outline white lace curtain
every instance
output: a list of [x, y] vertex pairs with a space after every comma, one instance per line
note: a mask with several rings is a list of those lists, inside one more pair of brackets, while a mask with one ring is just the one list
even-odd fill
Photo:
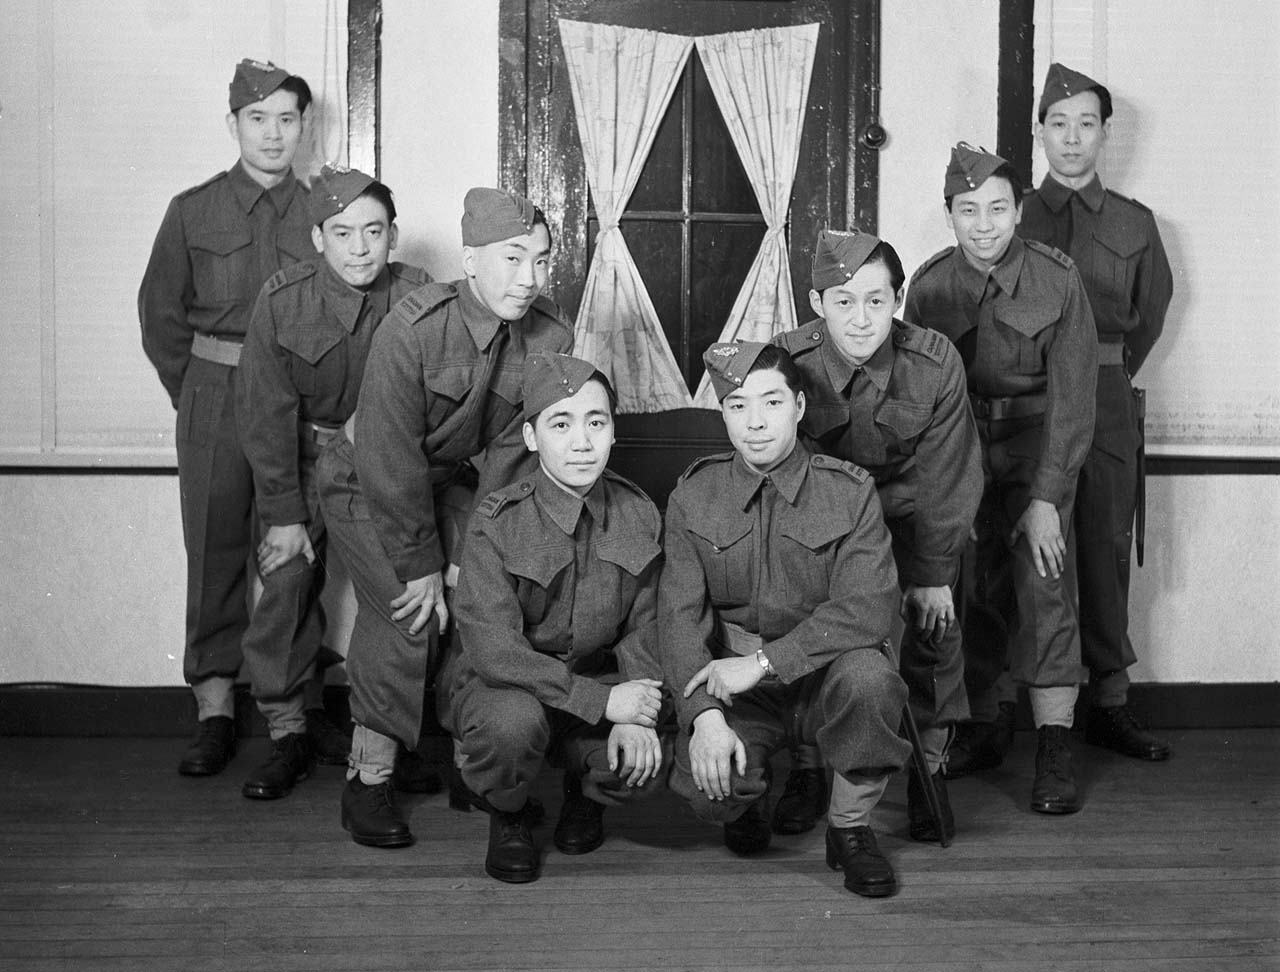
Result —
[[[718, 340], [767, 341], [775, 335], [796, 326], [785, 229], [790, 197], [794, 181], [819, 27], [818, 23], [698, 37], [696, 43], [714, 95], [754, 191], [766, 223], [765, 236]], [[719, 408], [708, 378], [704, 375], [694, 401], [700, 407]]]
[[[618, 225], [695, 40], [690, 38], [619, 26], [559, 21], [588, 179], [600, 225], [576, 324], [575, 353], [597, 365], [616, 386], [620, 412], [655, 412], [694, 404]], [[819, 28], [818, 24], [727, 33], [698, 38], [696, 43], [716, 99], [767, 222], [764, 239], [719, 339], [766, 340], [796, 323], [784, 232]], [[699, 406], [718, 407], [705, 377], [695, 400]]]
[[692, 399], [619, 226], [619, 219], [638, 181], [656, 133], [693, 45], [691, 38], [617, 26], [562, 20], [558, 23], [566, 58], [588, 182], [594, 199], [599, 229], [575, 327], [575, 354], [594, 363], [614, 384], [621, 412], [654, 412], [689, 406]]

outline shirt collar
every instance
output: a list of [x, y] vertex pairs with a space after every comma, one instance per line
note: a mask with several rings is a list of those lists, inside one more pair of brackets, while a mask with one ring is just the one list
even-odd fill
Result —
[[253, 179], [247, 172], [242, 161], [237, 161], [228, 174], [235, 196], [246, 213], [251, 211], [261, 196], [265, 193], [278, 213], [282, 215], [287, 210], [297, 188], [297, 181], [291, 175], [270, 189], [266, 189]]
[[565, 534], [571, 537], [574, 533], [584, 505], [590, 513], [595, 524], [601, 529], [607, 529], [607, 511], [603, 476], [594, 484], [585, 497], [580, 497], [552, 481], [540, 465], [535, 490], [535, 500]]
[[322, 255], [319, 260], [320, 269], [320, 284], [326, 305], [349, 334], [355, 331], [366, 297], [375, 305], [380, 296], [384, 299], [389, 290], [389, 270], [384, 267], [372, 286], [366, 291], [353, 288], [339, 277]]
[[485, 350], [493, 340], [503, 323], [491, 310], [484, 306], [474, 292], [468, 278], [464, 278], [455, 284], [460, 296], [459, 305], [463, 321], [475, 344], [480, 350]]
[[790, 455], [777, 467], [763, 474], [748, 465], [740, 454], [736, 454], [732, 466], [729, 494], [737, 509], [745, 511], [760, 488], [766, 477], [770, 479], [779, 493], [786, 499], [789, 504], [794, 505], [800, 488], [807, 474], [809, 459], [808, 449], [797, 439], [795, 447]]
[[953, 253], [957, 274], [962, 285], [976, 302], [981, 302], [985, 290], [988, 277], [993, 277], [1001, 290], [1010, 295], [1015, 292], [1016, 286], [1025, 257], [1025, 245], [1020, 237], [1015, 234], [1000, 261], [986, 272], [980, 270], [972, 265], [965, 255], [961, 246], [957, 245]]
[[841, 353], [828, 332], [824, 332], [824, 339], [819, 352], [824, 363], [827, 374], [834, 388], [842, 392], [849, 387], [855, 373], [859, 369], [865, 372], [873, 384], [881, 391], [885, 390], [891, 376], [894, 353], [893, 342], [893, 328], [870, 358], [857, 367]]
[[1039, 189], [1039, 193], [1046, 204], [1055, 214], [1060, 212], [1069, 202], [1073, 194], [1078, 195], [1088, 208], [1094, 212], [1099, 212], [1105, 198], [1105, 191], [1096, 172], [1090, 183], [1078, 190], [1074, 190], [1053, 178], [1051, 174], [1046, 175]]

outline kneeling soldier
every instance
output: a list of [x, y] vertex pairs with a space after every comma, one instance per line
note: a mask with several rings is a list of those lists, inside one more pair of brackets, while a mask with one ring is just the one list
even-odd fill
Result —
[[873, 483], [861, 467], [809, 451], [796, 438], [806, 404], [798, 371], [785, 349], [753, 343], [712, 345], [704, 357], [735, 451], [697, 461], [682, 477], [668, 503], [664, 546], [666, 561], [660, 587], [663, 671], [675, 694], [681, 731], [671, 778], [672, 789], [689, 799], [700, 818], [724, 822], [725, 846], [742, 855], [766, 849], [771, 835], [767, 804], [772, 754], [798, 737], [816, 740], [826, 764], [835, 771], [828, 813], [827, 864], [834, 869], [843, 866], [848, 890], [872, 897], [892, 895], [898, 887], [892, 867], [879, 850], [869, 819], [893, 771], [902, 768], [910, 748], [896, 733], [908, 690], [884, 650], [899, 597], [889, 535]]
[[529, 830], [529, 790], [548, 755], [564, 768], [564, 801], [554, 835], [555, 846], [566, 854], [590, 853], [603, 843], [603, 806], [655, 788], [662, 759], [656, 727], [661, 701], [660, 669], [655, 652], [660, 520], [654, 504], [635, 485], [605, 469], [613, 441], [613, 390], [591, 363], [563, 354], [535, 352], [527, 360], [523, 385], [524, 442], [539, 459], [540, 470], [488, 495], [471, 519], [456, 606], [456, 646], [440, 677], [442, 720], [458, 742], [461, 778], [492, 816], [485, 871], [498, 880], [519, 884], [537, 879], [541, 862]]

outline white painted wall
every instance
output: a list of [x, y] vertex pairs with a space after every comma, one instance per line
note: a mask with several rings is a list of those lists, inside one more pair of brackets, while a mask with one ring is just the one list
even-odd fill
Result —
[[[172, 475], [20, 473], [0, 474], [0, 682], [44, 681], [129, 686], [180, 685], [184, 573], [176, 478]], [[1148, 566], [1135, 574], [1133, 633], [1141, 660], [1132, 675], [1140, 682], [1244, 682], [1280, 680], [1280, 658], [1274, 626], [1266, 623], [1280, 566], [1276, 511], [1280, 510], [1280, 481], [1273, 477], [1163, 477], [1149, 481]], [[429, 14], [412, 0], [386, 0], [384, 67], [398, 88], [384, 106], [384, 173], [402, 207], [402, 259], [418, 259], [443, 278], [455, 274], [461, 197], [467, 186], [491, 182], [497, 170], [496, 1], [433, 0]], [[891, 138], [882, 155], [881, 231], [898, 246], [909, 268], [948, 242], [939, 194], [949, 146], [962, 137], [992, 145], [995, 132], [996, 0], [974, 0], [961, 15], [943, 0], [913, 3], [908, 15], [886, 4], [883, 113]], [[335, 583], [329, 592], [340, 643], [350, 623], [350, 600]], [[7, 264], [19, 240], [11, 234], [0, 243], [0, 263]]]

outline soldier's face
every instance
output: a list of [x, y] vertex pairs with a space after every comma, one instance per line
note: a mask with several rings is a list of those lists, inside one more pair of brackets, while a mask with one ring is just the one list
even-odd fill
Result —
[[548, 279], [550, 259], [550, 237], [547, 228], [540, 224], [529, 234], [481, 246], [463, 246], [463, 268], [478, 299], [501, 320], [513, 321], [523, 317], [535, 299], [545, 287]]
[[891, 331], [893, 319], [902, 302], [902, 293], [894, 293], [888, 267], [879, 262], [862, 265], [845, 284], [827, 288], [820, 294], [814, 290], [809, 291], [812, 310], [824, 319], [828, 337], [843, 356], [857, 366], [870, 358], [886, 339]]
[[371, 286], [387, 264], [390, 252], [396, 244], [397, 232], [395, 225], [389, 225], [385, 208], [381, 202], [371, 196], [363, 195], [351, 202], [345, 210], [325, 220], [322, 227], [312, 227], [313, 244], [335, 273], [348, 285], [357, 289], [365, 289]]
[[946, 216], [947, 225], [954, 231], [958, 244], [971, 264], [981, 270], [988, 269], [999, 261], [1007, 250], [1021, 216], [1020, 200], [1015, 200], [1012, 188], [1007, 179], [1000, 177], [989, 177], [975, 190], [955, 195]]
[[1092, 180], [1109, 132], [1109, 120], [1104, 124], [1101, 117], [1101, 103], [1096, 91], [1085, 91], [1050, 105], [1046, 113], [1045, 122], [1036, 126], [1036, 135], [1044, 150], [1049, 167], [1060, 180], [1078, 189]]
[[741, 386], [727, 394], [721, 405], [728, 435], [735, 449], [750, 466], [760, 472], [766, 472], [783, 462], [794, 450], [799, 422], [804, 412], [804, 394], [792, 392], [781, 372], [775, 369], [761, 369], [749, 374]]
[[524, 442], [529, 449], [538, 454], [541, 467], [549, 478], [563, 488], [579, 495], [585, 495], [603, 474], [614, 440], [614, 424], [607, 392], [600, 382], [592, 380], [583, 385], [575, 395], [552, 404], [537, 415], [534, 424], [526, 422], [523, 427]]
[[228, 128], [239, 143], [241, 160], [252, 176], [276, 179], [289, 173], [304, 130], [304, 119], [297, 106], [297, 96], [288, 90], [277, 89], [265, 99], [245, 106], [227, 116]]

